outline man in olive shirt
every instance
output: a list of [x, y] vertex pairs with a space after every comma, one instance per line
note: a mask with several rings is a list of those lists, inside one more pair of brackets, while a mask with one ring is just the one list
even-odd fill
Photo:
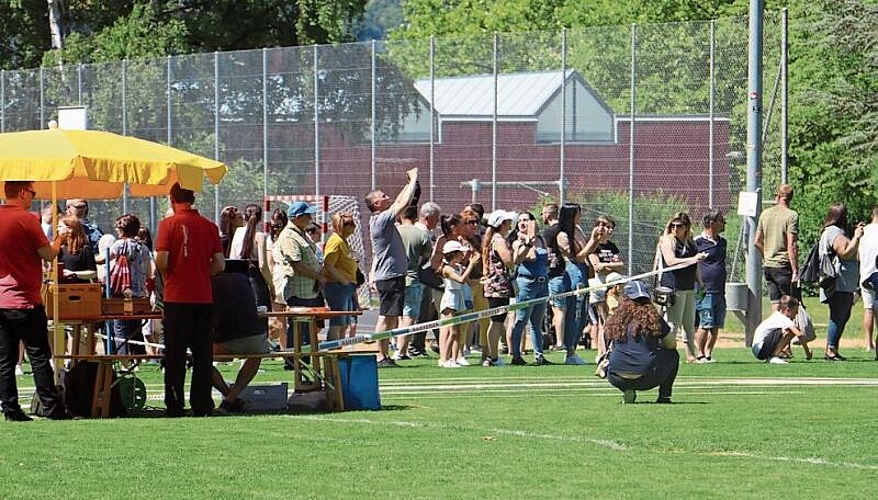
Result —
[[[397, 228], [404, 245], [408, 262], [403, 310], [403, 314], [399, 322], [400, 327], [411, 326], [417, 322], [420, 312], [424, 286], [419, 280], [418, 273], [421, 266], [431, 258], [433, 247], [429, 232], [415, 225], [418, 218], [418, 207], [410, 205], [404, 209], [401, 218], [401, 223]], [[397, 361], [411, 359], [408, 355], [409, 342], [411, 335], [400, 335], [397, 341], [397, 352], [393, 359]]]
[[798, 229], [798, 213], [789, 208], [793, 195], [793, 188], [787, 184], [782, 184], [777, 187], [776, 198], [776, 205], [762, 212], [757, 225], [754, 245], [760, 250], [763, 259], [764, 275], [768, 285], [772, 311], [776, 311], [782, 295], [796, 296], [792, 292], [793, 284], [798, 282], [799, 276], [797, 241]]

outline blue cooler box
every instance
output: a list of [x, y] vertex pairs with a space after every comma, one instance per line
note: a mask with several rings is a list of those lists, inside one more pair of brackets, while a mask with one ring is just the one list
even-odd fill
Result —
[[343, 399], [345, 410], [380, 410], [381, 406], [378, 382], [378, 372], [376, 359], [374, 355], [357, 355], [345, 356], [338, 359]]

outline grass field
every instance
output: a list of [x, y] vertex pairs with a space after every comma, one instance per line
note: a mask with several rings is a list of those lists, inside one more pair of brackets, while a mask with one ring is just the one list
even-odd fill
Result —
[[[878, 477], [874, 423], [878, 408], [878, 365], [864, 349], [848, 349], [849, 363], [804, 362], [798, 349], [793, 363], [783, 366], [760, 364], [743, 348], [721, 349], [712, 365], [682, 365], [674, 393], [675, 405], [654, 405], [655, 390], [639, 394], [637, 405], [620, 405], [620, 392], [592, 375], [594, 368], [568, 366], [438, 369], [433, 361], [405, 362], [402, 368], [380, 371], [383, 411], [324, 414], [169, 419], [143, 418], [2, 424], [0, 460], [0, 498], [481, 498], [697, 498], [867, 498]], [[161, 374], [153, 367], [142, 367], [140, 374], [154, 399], [160, 398]], [[269, 362], [255, 384], [291, 379], [278, 362]], [[19, 379], [23, 393], [33, 392], [28, 375]], [[235, 364], [222, 367], [230, 373], [238, 369]]]

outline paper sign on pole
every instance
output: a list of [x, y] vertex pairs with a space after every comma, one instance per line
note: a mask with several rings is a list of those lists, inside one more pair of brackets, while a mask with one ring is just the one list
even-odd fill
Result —
[[738, 209], [737, 213], [740, 215], [750, 217], [755, 217], [757, 213], [758, 193], [754, 192], [743, 192], [739, 192]]

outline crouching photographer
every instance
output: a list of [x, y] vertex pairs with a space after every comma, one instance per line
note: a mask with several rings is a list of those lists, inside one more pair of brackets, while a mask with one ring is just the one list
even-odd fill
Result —
[[661, 317], [657, 309], [652, 302], [647, 286], [641, 281], [631, 281], [625, 285], [623, 299], [613, 315], [609, 317], [605, 326], [605, 336], [612, 343], [606, 379], [623, 393], [623, 403], [634, 403], [637, 391], [659, 388], [657, 403], [671, 403], [672, 387], [677, 374], [679, 363], [679, 354], [675, 348], [674, 338], [669, 335], [670, 327]]

